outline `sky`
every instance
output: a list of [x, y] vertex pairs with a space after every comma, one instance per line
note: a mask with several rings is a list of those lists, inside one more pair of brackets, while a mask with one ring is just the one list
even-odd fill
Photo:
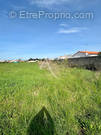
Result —
[[80, 51], [101, 51], [101, 14], [101, 0], [0, 0], [0, 59], [17, 59], [19, 58], [23, 59], [34, 58], [54, 58], [65, 55], [77, 53], [75, 52]]

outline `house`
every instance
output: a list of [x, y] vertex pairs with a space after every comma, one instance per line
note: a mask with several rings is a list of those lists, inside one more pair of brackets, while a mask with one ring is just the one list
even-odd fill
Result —
[[4, 63], [6, 61], [4, 60], [0, 60], [0, 63]]
[[35, 63], [39, 61], [37, 60], [31, 60], [33, 61], [28, 61], [28, 63]]
[[87, 57], [90, 57], [97, 56], [101, 53], [99, 52], [94, 52], [90, 51], [92, 52], [88, 51], [79, 51], [73, 55], [72, 54], [72, 58]]
[[39, 61], [39, 59], [37, 58], [30, 58], [30, 59], [26, 61], [29, 63], [34, 63]]
[[72, 55], [63, 55], [65, 56], [61, 56], [57, 59], [61, 60], [64, 60], [72, 57], [70, 56]]
[[19, 63], [19, 60], [8, 60], [8, 63]]

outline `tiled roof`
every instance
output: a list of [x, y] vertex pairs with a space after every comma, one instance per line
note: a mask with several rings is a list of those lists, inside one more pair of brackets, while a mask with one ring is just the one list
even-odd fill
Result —
[[94, 52], [90, 51], [92, 52], [88, 51], [80, 51], [80, 53], [83, 53], [94, 54], [98, 55], [100, 52]]

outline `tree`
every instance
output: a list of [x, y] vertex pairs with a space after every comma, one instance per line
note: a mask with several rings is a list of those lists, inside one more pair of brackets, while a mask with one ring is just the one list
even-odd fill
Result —
[[33, 61], [33, 58], [29, 58], [31, 59], [28, 59], [28, 61]]
[[99, 52], [98, 56], [101, 57], [101, 52]]

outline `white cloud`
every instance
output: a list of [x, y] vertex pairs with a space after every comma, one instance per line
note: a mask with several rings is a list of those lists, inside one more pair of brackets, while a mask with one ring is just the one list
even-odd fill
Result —
[[38, 6], [42, 6], [46, 7], [49, 6], [62, 4], [71, 2], [73, 0], [29, 0], [30, 2], [30, 4], [37, 4]]
[[12, 9], [17, 10], [23, 10], [27, 8], [23, 6], [19, 6], [13, 5], [12, 6], [11, 5]]
[[86, 30], [88, 28], [75, 27], [68, 29], [61, 29], [57, 32], [60, 34], [67, 34], [78, 33], [82, 31], [82, 30]]
[[[82, 9], [83, 9], [88, 6], [91, 6], [97, 3], [97, 1], [100, 1], [98, 0], [84, 0], [86, 1], [82, 0], [26, 0], [32, 5], [37, 5], [39, 7], [47, 8], [51, 9], [49, 8], [54, 8], [58, 7], [59, 4], [61, 7], [59, 10], [61, 9], [61, 11], [63, 7], [64, 8], [66, 9], [72, 7], [71, 8], [75, 9], [73, 8], [81, 10]], [[68, 6], [69, 4], [71, 6], [69, 7]], [[63, 6], [64, 4], [64, 7]]]
[[69, 25], [65, 23], [61, 23], [60, 26], [65, 27], [67, 27]]

